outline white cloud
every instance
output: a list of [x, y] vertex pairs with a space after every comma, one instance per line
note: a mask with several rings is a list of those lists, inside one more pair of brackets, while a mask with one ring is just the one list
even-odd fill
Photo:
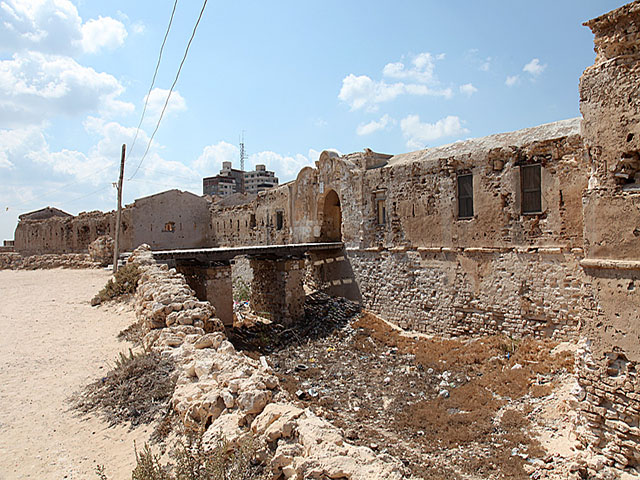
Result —
[[395, 120], [391, 118], [387, 113], [381, 117], [379, 121], [372, 121], [366, 124], [362, 124], [357, 127], [356, 133], [362, 136], [371, 134], [377, 131], [385, 129], [388, 126], [395, 124]]
[[280, 180], [294, 178], [300, 170], [306, 166], [313, 166], [313, 161], [306, 156], [301, 154], [289, 155], [284, 155], [271, 151], [262, 151], [249, 156], [249, 161], [246, 167], [248, 171], [257, 164], [262, 164], [266, 165], [267, 169], [275, 171]]
[[216, 144], [205, 146], [201, 155], [194, 161], [193, 166], [204, 176], [212, 176], [218, 174], [224, 161], [236, 162], [236, 168], [238, 168], [239, 158], [239, 147], [224, 141], [221, 141]]
[[535, 77], [539, 76], [546, 68], [548, 66], [545, 64], [540, 64], [540, 60], [538, 58], [534, 58], [523, 67], [523, 71], [528, 73]]
[[313, 125], [319, 128], [327, 127], [328, 123], [324, 118], [320, 117], [313, 119]]
[[377, 104], [390, 101], [401, 95], [406, 94], [422, 96], [428, 95], [449, 98], [453, 95], [450, 88], [442, 89], [433, 89], [425, 85], [417, 84], [406, 84], [401, 82], [390, 84], [383, 81], [375, 81], [366, 75], [358, 76], [350, 74], [343, 79], [343, 84], [339, 94], [338, 98], [348, 104], [354, 110], [365, 108], [370, 111], [375, 111], [377, 108]]
[[440, 60], [444, 59], [444, 54], [437, 55], [434, 59], [432, 54], [428, 52], [424, 52], [415, 56], [411, 62], [412, 66], [407, 68], [405, 64], [401, 62], [388, 63], [383, 69], [383, 75], [391, 78], [403, 80], [409, 80], [421, 83], [432, 83], [437, 81], [434, 74], [435, 68], [435, 60]]
[[[147, 112], [145, 116], [145, 121], [149, 123], [156, 123], [163, 108], [169, 93], [169, 89], [154, 88], [149, 94], [148, 99]], [[165, 112], [165, 116], [172, 113], [186, 110], [187, 108], [186, 101], [176, 89], [171, 94]], [[143, 100], [147, 101], [147, 95]]]
[[[360, 75], [350, 74], [343, 79], [342, 85], [338, 98], [348, 104], [353, 111], [364, 108], [369, 111], [376, 111], [379, 103], [391, 101], [401, 95], [434, 96], [449, 98], [453, 95], [452, 88], [441, 88], [435, 74], [435, 61], [444, 59], [444, 53], [434, 56], [426, 51], [413, 57], [409, 65], [402, 62], [387, 63], [384, 67], [382, 73], [384, 77], [396, 80], [404, 80], [390, 84], [384, 80], [374, 80], [366, 75]], [[408, 81], [414, 83], [404, 83]]]
[[311, 163], [314, 163], [319, 160], [320, 154], [321, 156], [322, 151], [326, 151], [333, 152], [341, 156], [344, 154], [338, 150], [334, 148], [328, 148], [321, 151], [320, 151], [313, 149], [309, 149], [308, 156], [309, 159]]
[[469, 130], [463, 127], [460, 119], [456, 116], [448, 116], [433, 123], [421, 123], [419, 115], [410, 115], [401, 120], [400, 125], [404, 136], [407, 140], [407, 147], [417, 149], [425, 148], [426, 144], [442, 138], [467, 134]]
[[0, 169], [9, 169], [14, 168], [14, 164], [9, 160], [7, 155], [4, 151], [0, 151]]
[[81, 29], [82, 33], [82, 46], [84, 51], [88, 53], [97, 53], [103, 48], [114, 49], [123, 45], [127, 35], [127, 31], [123, 23], [110, 17], [103, 17], [101, 16], [97, 19], [91, 19], [84, 24]]
[[471, 96], [479, 90], [470, 83], [467, 84], [464, 84], [459, 87], [460, 92], [470, 97]]
[[41, 132], [41, 128], [36, 126], [6, 130], [0, 130], [0, 164], [6, 168], [11, 168], [16, 165], [20, 166], [23, 162], [24, 157], [31, 151], [41, 149], [45, 143], [45, 139]]
[[127, 33], [123, 23], [110, 17], [101, 17], [96, 20], [90, 20], [83, 25], [82, 20], [75, 5], [70, 0], [5, 0], [0, 3], [0, 51], [12, 53], [27, 50], [38, 51], [43, 53], [69, 55], [82, 52], [95, 53], [103, 47], [114, 48], [122, 45]]
[[519, 82], [519, 75], [514, 75], [512, 76], [507, 76], [505, 83], [508, 87], [512, 87], [513, 86], [517, 83]]
[[101, 110], [117, 113], [128, 113], [134, 106], [116, 99], [125, 90], [116, 78], [106, 73], [98, 73], [94, 69], [80, 65], [70, 57], [56, 56], [33, 52], [15, 53], [11, 60], [0, 61], [0, 128], [24, 126], [30, 124], [39, 124], [43, 120], [60, 114], [71, 115]]
[[136, 35], [141, 35], [145, 33], [146, 31], [146, 26], [143, 22], [139, 21], [138, 21], [131, 24], [131, 28], [132, 32]]

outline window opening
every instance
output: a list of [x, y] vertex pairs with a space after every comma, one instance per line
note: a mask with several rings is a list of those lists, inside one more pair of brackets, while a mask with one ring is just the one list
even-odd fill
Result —
[[534, 165], [524, 165], [520, 167], [522, 199], [522, 214], [533, 214], [542, 212], [541, 197], [541, 164], [536, 164]]
[[474, 214], [473, 205], [473, 174], [465, 174], [463, 175], [458, 175], [457, 179], [458, 187], [458, 218], [464, 219], [465, 218], [472, 218]]

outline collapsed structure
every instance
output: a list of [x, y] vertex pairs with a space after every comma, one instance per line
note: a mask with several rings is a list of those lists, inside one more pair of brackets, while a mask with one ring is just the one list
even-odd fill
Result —
[[[360, 301], [364, 307], [408, 329], [449, 336], [501, 333], [516, 336], [532, 335], [584, 341], [577, 372], [584, 391], [578, 392], [584, 423], [578, 432], [584, 444], [604, 454], [618, 468], [640, 465], [640, 388], [637, 371], [640, 360], [639, 286], [640, 265], [640, 0], [585, 23], [595, 34], [596, 61], [580, 78], [580, 118], [394, 156], [367, 151], [342, 156], [325, 150], [314, 167], [301, 170], [295, 180], [252, 196], [234, 194], [212, 203], [202, 197], [174, 190], [136, 201], [124, 210], [122, 230], [126, 250], [145, 242], [154, 249], [224, 247], [342, 241], [345, 250], [334, 255], [311, 255], [308, 276], [321, 289]], [[93, 239], [114, 231], [114, 214], [94, 212], [73, 217], [22, 218], [16, 230], [15, 249], [25, 254], [83, 252]], [[255, 283], [278, 271], [301, 268], [298, 261], [264, 262], [253, 262]]]

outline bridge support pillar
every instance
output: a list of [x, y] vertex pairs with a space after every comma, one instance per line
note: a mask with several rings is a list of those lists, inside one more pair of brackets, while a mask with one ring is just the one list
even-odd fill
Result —
[[300, 319], [304, 316], [304, 305], [305, 295], [303, 285], [305, 270], [304, 261], [300, 259], [274, 259], [251, 258], [250, 263], [253, 270], [253, 278], [251, 296], [251, 308], [258, 313], [266, 313], [273, 322], [288, 324]]
[[208, 301], [212, 304], [216, 311], [216, 316], [222, 321], [225, 326], [229, 326], [233, 325], [233, 296], [232, 287], [231, 266], [229, 262], [218, 262], [206, 265], [177, 265], [176, 270], [185, 275], [185, 278], [190, 287], [195, 291], [198, 299]]

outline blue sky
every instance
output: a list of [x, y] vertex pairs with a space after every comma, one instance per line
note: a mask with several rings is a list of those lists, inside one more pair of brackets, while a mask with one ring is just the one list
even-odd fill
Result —
[[[282, 182], [293, 179], [300, 168], [313, 163], [324, 148], [346, 153], [368, 148], [385, 153], [400, 153], [463, 139], [519, 129], [579, 115], [578, 82], [581, 73], [594, 59], [592, 33], [581, 23], [626, 3], [610, 0], [471, 1], [253, 1], [209, 2], [164, 118], [141, 168], [124, 186], [124, 202], [173, 187], [201, 193], [201, 177], [217, 174], [224, 160], [238, 161], [238, 138], [244, 132], [250, 168], [259, 162], [276, 171]], [[70, 212], [113, 209], [121, 144], [132, 144], [174, 1], [0, 0], [0, 207], [0, 239], [12, 239], [18, 214], [51, 205]], [[155, 85], [148, 102], [147, 115], [126, 164], [126, 179], [130, 178], [139, 163], [175, 75], [202, 3], [194, 0], [179, 0]]]

